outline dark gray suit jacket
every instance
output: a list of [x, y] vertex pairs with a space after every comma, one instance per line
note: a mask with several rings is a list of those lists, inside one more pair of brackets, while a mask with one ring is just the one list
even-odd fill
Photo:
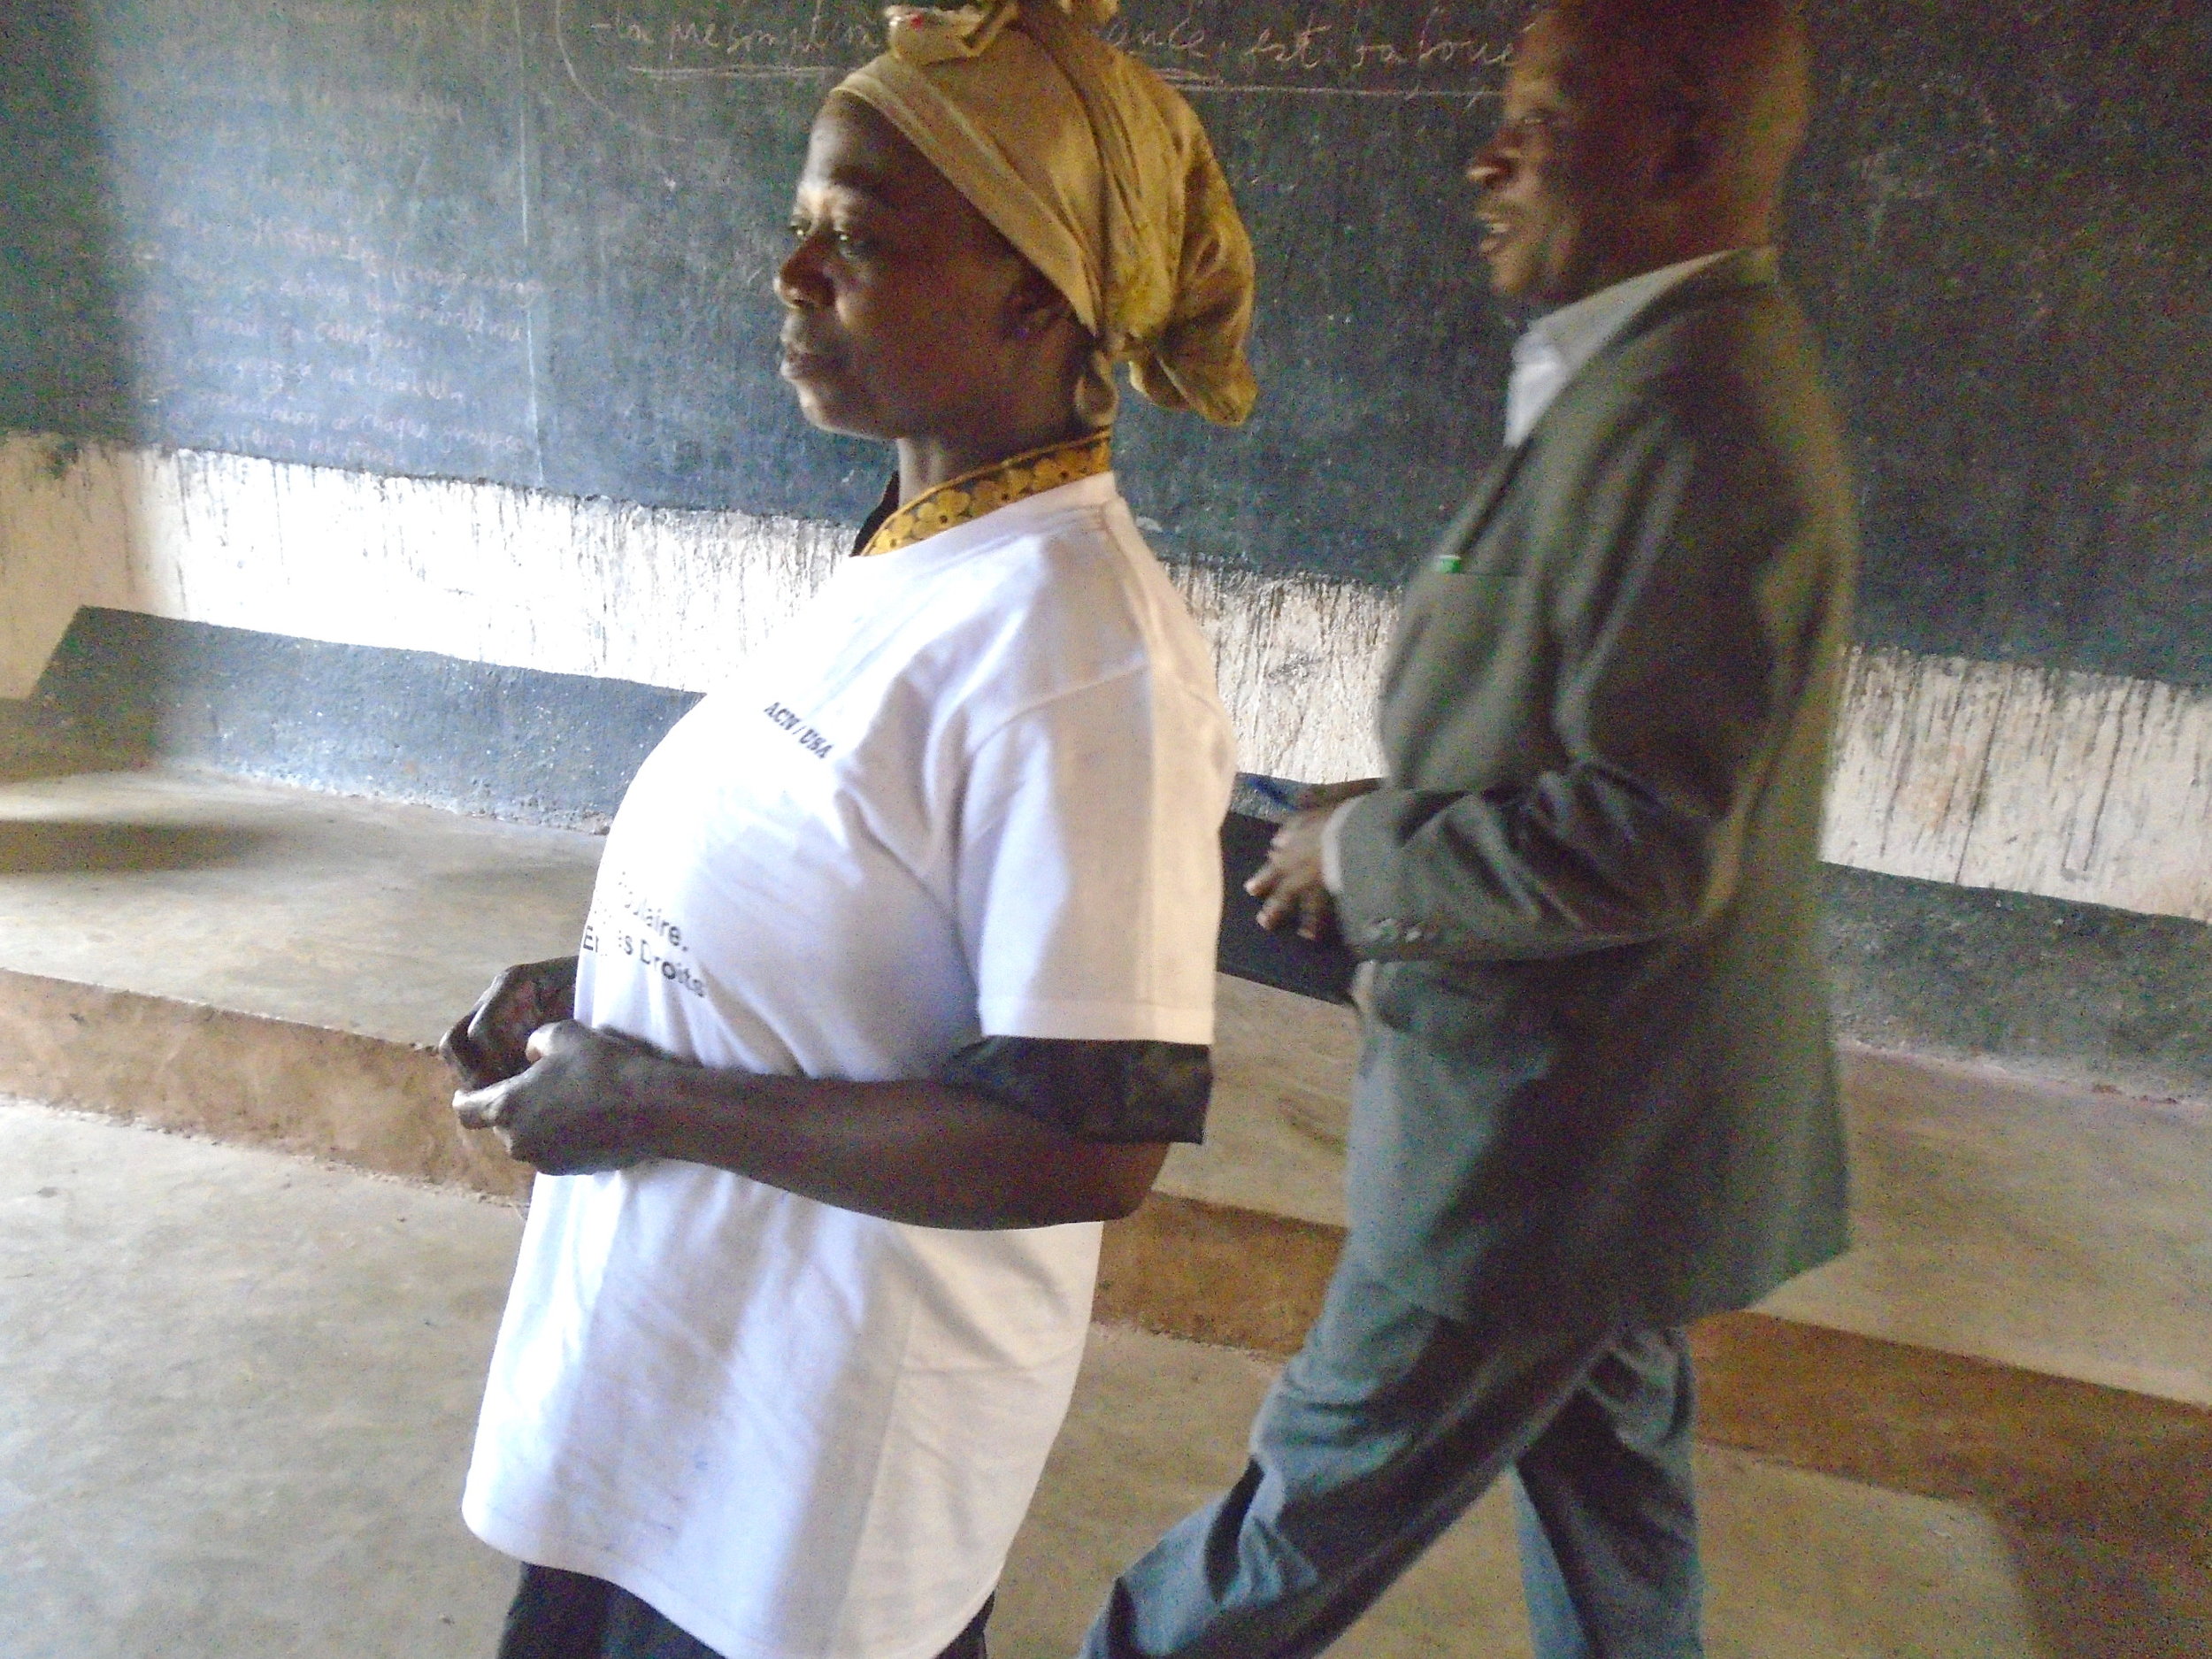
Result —
[[1519, 449], [1502, 457], [1409, 589], [1386, 671], [1381, 714], [1386, 786], [1350, 808], [1340, 826], [1343, 930], [1374, 970], [1349, 1155], [1350, 1249], [1366, 1266], [1432, 1311], [1658, 1326], [1747, 1302], [1846, 1245], [1845, 1161], [1819, 948], [1817, 851], [1827, 750], [1848, 635], [1855, 534], [1837, 431], [1801, 316], [1763, 250], [1731, 254], [1657, 299], [1578, 373]]

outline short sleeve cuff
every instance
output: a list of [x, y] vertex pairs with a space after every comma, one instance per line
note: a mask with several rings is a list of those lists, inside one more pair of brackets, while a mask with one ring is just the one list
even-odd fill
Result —
[[939, 1074], [938, 1081], [977, 1094], [1079, 1139], [1102, 1142], [1201, 1142], [1211, 1087], [1210, 1051], [1203, 1046], [1142, 1041], [1094, 1041], [987, 1036], [957, 1050]]

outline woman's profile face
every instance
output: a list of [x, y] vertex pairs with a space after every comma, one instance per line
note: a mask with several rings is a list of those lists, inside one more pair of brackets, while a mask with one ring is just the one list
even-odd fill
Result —
[[776, 293], [783, 306], [781, 376], [794, 387], [809, 422], [831, 431], [879, 440], [982, 431], [1006, 404], [1013, 380], [1037, 372], [1022, 322], [1024, 297], [1040, 280], [964, 196], [887, 120], [856, 98], [831, 96], [816, 119], [793, 207], [794, 248], [777, 275]]

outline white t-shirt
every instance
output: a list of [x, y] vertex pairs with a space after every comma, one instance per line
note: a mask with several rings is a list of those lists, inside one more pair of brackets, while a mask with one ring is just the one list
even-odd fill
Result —
[[[1049, 490], [897, 552], [849, 560], [730, 690], [709, 696], [683, 718], [639, 771], [611, 833], [582, 945], [577, 1017], [711, 1066], [859, 1080], [930, 1078], [959, 1046], [986, 1035], [1210, 1043], [1219, 874], [1217, 833], [1232, 783], [1232, 737], [1214, 690], [1210, 651], [1105, 474]], [[618, 1173], [538, 1179], [487, 1389], [463, 1510], [476, 1534], [512, 1556], [613, 1580], [731, 1659], [930, 1659], [957, 1634], [991, 1592], [1064, 1411], [1083, 1349], [1098, 1248], [1096, 1223], [999, 1233], [926, 1229], [831, 1207], [706, 1166], [657, 1160]]]

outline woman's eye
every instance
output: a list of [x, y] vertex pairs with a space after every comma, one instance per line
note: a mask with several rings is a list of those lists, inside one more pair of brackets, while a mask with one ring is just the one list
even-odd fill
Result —
[[804, 243], [817, 237], [823, 238], [841, 257], [865, 257], [872, 249], [873, 243], [864, 233], [795, 218], [788, 222], [787, 229], [795, 243]]

